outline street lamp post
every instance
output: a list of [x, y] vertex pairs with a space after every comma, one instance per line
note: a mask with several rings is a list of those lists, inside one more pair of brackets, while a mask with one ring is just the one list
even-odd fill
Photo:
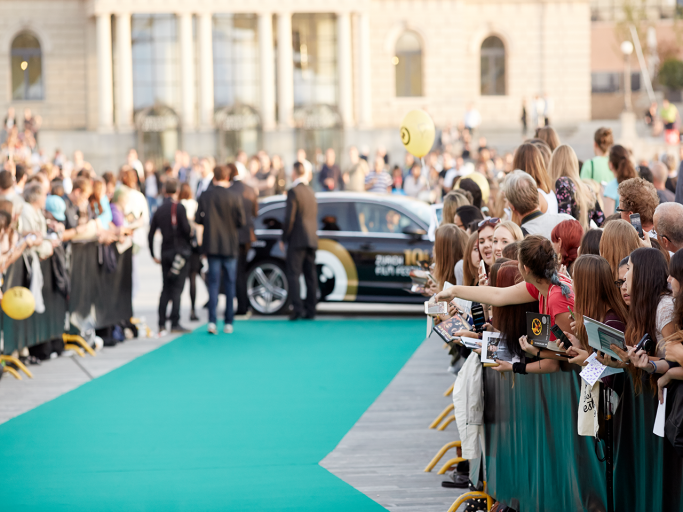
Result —
[[620, 140], [622, 144], [632, 147], [637, 143], [638, 138], [636, 130], [636, 116], [633, 111], [631, 95], [631, 73], [630, 58], [635, 46], [631, 41], [625, 41], [621, 43], [620, 48], [624, 56], [624, 109], [621, 115], [621, 135]]
[[624, 56], [625, 65], [624, 70], [624, 112], [632, 112], [631, 89], [631, 73], [630, 58], [634, 48], [633, 44], [629, 41], [624, 41], [621, 45], [621, 50]]

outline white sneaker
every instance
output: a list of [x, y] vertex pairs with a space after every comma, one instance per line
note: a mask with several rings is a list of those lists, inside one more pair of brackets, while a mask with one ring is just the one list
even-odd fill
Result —
[[217, 327], [215, 323], [209, 323], [208, 326], [207, 331], [208, 329], [208, 333], [213, 334], [217, 334]]
[[231, 324], [226, 324], [224, 327], [223, 331], [225, 334], [229, 334], [233, 333], [233, 325]]
[[165, 329], [161, 329], [163, 330], [159, 330], [158, 335], [159, 339], [160, 338], [164, 337], [168, 335], [168, 331]]

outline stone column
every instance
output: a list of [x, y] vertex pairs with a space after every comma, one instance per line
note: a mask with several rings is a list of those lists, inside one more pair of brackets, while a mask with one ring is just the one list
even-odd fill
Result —
[[352, 83], [351, 32], [350, 13], [337, 13], [337, 51], [338, 85], [339, 95], [338, 104], [343, 123], [345, 127], [350, 127], [353, 123], [353, 101], [352, 96], [353, 88]]
[[212, 13], [200, 13], [198, 17], [199, 68], [199, 87], [200, 89], [199, 102], [200, 122], [203, 129], [209, 129], [213, 126], [214, 104], [213, 62], [212, 41]]
[[195, 71], [194, 52], [192, 32], [192, 13], [183, 13], [178, 15], [179, 29], [180, 59], [181, 81], [181, 112], [184, 130], [194, 130], [196, 126], [195, 105], [196, 98], [195, 87]]
[[280, 127], [288, 127], [292, 125], [292, 117], [294, 104], [293, 81], [293, 60], [292, 37], [291, 13], [277, 13], [277, 38], [278, 44], [277, 48], [278, 110], [279, 123]]
[[269, 131], [275, 128], [275, 106], [276, 102], [275, 93], [275, 87], [273, 33], [272, 13], [259, 13], [258, 20], [259, 56], [260, 82], [261, 90], [260, 105], [262, 125], [263, 129]]
[[97, 14], [96, 21], [97, 53], [98, 95], [98, 125], [101, 130], [110, 130], [113, 125], [113, 86], [112, 63], [111, 26], [111, 13]]
[[359, 125], [363, 127], [370, 127], [372, 124], [372, 98], [371, 75], [371, 48], [370, 39], [369, 16], [367, 13], [358, 13], [358, 25], [359, 61], [358, 65], [359, 75], [358, 79], [359, 89]]
[[131, 37], [131, 17], [130, 13], [116, 14], [116, 35], [117, 57], [116, 75], [117, 93], [116, 124], [120, 130], [127, 130], [132, 129], [133, 123], [133, 113], [134, 109], [133, 96], [132, 58]]

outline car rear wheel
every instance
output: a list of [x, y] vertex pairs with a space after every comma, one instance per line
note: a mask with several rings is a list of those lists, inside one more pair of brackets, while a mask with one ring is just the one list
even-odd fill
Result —
[[278, 261], [274, 260], [264, 260], [256, 264], [249, 270], [247, 278], [247, 293], [250, 304], [254, 311], [260, 314], [267, 315], [275, 315], [283, 313], [288, 304], [288, 285], [284, 265]]

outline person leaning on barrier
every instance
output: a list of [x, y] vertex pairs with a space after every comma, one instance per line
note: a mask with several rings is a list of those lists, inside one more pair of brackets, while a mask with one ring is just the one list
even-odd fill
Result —
[[24, 194], [24, 199], [26, 203], [22, 208], [21, 217], [21, 222], [23, 233], [39, 233], [43, 239], [41, 243], [35, 249], [38, 256], [41, 260], [48, 258], [52, 255], [54, 247], [60, 243], [58, 239], [52, 240], [46, 239], [47, 233], [47, 223], [45, 217], [42, 212], [45, 206], [47, 196], [45, 188], [41, 183], [31, 183], [25, 187]]
[[[558, 273], [558, 262], [550, 240], [538, 235], [530, 235], [520, 243], [518, 259], [520, 273], [525, 281], [507, 288], [497, 289], [487, 286], [454, 286], [437, 294], [436, 300], [449, 302], [456, 297], [497, 307], [539, 301], [539, 313], [550, 315], [551, 323], [556, 324], [564, 331], [570, 332], [570, 315], [567, 307], [574, 308], [574, 297], [570, 280], [565, 276]], [[557, 355], [551, 351], [538, 349], [529, 344], [524, 336], [520, 340], [520, 345], [529, 354], [546, 358], [528, 365], [514, 366], [508, 363], [501, 363], [501, 371], [514, 371], [518, 373], [551, 373], [559, 370]], [[553, 335], [550, 340], [555, 340]]]

